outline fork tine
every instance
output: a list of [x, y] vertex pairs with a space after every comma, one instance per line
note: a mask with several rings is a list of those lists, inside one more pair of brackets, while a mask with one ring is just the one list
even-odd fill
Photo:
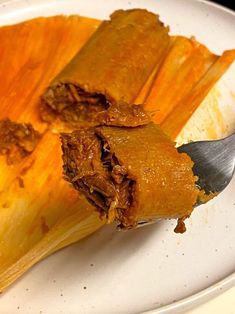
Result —
[[187, 144], [178, 147], [178, 151], [181, 153], [183, 152], [188, 154], [194, 162], [193, 172], [199, 178], [197, 183], [201, 189], [205, 190], [207, 194], [216, 192], [220, 193], [229, 183], [233, 176], [235, 165], [235, 134], [234, 134], [224, 139], [213, 141], [204, 141], [194, 142]]

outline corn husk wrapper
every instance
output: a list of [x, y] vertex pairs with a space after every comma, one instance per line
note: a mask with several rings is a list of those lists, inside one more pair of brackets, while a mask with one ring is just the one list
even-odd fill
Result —
[[47, 125], [40, 120], [38, 107], [39, 107], [40, 96], [48, 83], [57, 73], [74, 55], [96, 29], [99, 23], [98, 21], [73, 16], [68, 18], [64, 17], [44, 18], [26, 22], [15, 26], [5, 27], [0, 29], [1, 46], [0, 53], [2, 61], [0, 66], [2, 75], [0, 87], [1, 110], [0, 119], [7, 117], [18, 122], [30, 121], [34, 127], [43, 134], [42, 139], [33, 153], [19, 164], [12, 166], [7, 165], [4, 156], [0, 157], [1, 174], [0, 179], [0, 202], [1, 206], [0, 239], [0, 291], [6, 287], [30, 267], [43, 257], [64, 246], [74, 242], [95, 231], [105, 223], [87, 202], [78, 195], [62, 178], [62, 165], [60, 143], [59, 137], [47, 130]]
[[[1, 61], [0, 66], [1, 74], [0, 95], [1, 107], [0, 118], [8, 118], [18, 122], [29, 122], [44, 135], [34, 152], [19, 164], [10, 167], [6, 164], [4, 156], [0, 156], [0, 210], [1, 214], [0, 227], [0, 290], [2, 291], [13, 282], [29, 268], [41, 259], [55, 251], [88, 235], [100, 228], [105, 222], [84, 199], [65, 182], [62, 177], [62, 164], [59, 138], [49, 130], [47, 125], [39, 119], [39, 109], [40, 96], [51, 81], [72, 58], [96, 29], [100, 22], [96, 20], [78, 17], [65, 17], [40, 18], [13, 26], [4, 27], [0, 29], [0, 36], [1, 44], [0, 51]], [[155, 68], [137, 97], [136, 102], [145, 102], [147, 108], [155, 113], [155, 121], [159, 122], [172, 138], [180, 135], [180, 130], [191, 121], [193, 112], [200, 109], [199, 105], [207, 98], [211, 89], [226, 71], [234, 59], [233, 52], [226, 53], [222, 58], [212, 54], [203, 46], [193, 40], [180, 37], [173, 37], [170, 51], [166, 53], [160, 67]], [[182, 142], [187, 136], [183, 135]], [[207, 108], [207, 103], [202, 105]], [[192, 76], [192, 64], [194, 71]], [[176, 78], [178, 83], [174, 85]], [[173, 128], [176, 122], [177, 128]], [[182, 87], [187, 82], [186, 86]]]

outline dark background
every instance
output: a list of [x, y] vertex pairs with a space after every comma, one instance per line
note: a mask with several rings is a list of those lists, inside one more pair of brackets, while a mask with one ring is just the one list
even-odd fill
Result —
[[214, 2], [220, 4], [229, 8], [235, 10], [235, 1], [233, 0], [227, 1], [229, 0], [211, 0], [211, 2]]

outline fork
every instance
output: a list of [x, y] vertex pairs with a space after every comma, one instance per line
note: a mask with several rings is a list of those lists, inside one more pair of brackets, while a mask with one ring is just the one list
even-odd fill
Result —
[[197, 185], [206, 192], [206, 194], [214, 193], [218, 194], [223, 191], [232, 179], [235, 167], [235, 133], [223, 139], [210, 141], [198, 141], [185, 144], [177, 148], [180, 153], [187, 153], [191, 158], [194, 163], [193, 170], [194, 174], [198, 177]]
[[[232, 179], [235, 169], [235, 133], [225, 138], [219, 140], [201, 141], [197, 141], [188, 143], [178, 147], [177, 149], [179, 153], [185, 153], [189, 155], [194, 163], [193, 170], [194, 175], [198, 177], [197, 185], [200, 190], [204, 190], [206, 194], [210, 195], [212, 193], [217, 195], [225, 189]], [[153, 220], [151, 221], [143, 221], [139, 222], [137, 228], [152, 224], [157, 221]], [[194, 206], [194, 208], [208, 201], [214, 197], [206, 198], [202, 200], [199, 198]]]

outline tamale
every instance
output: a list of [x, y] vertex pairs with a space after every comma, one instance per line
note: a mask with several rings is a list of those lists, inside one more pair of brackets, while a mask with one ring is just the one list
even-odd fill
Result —
[[156, 124], [151, 123], [146, 125], [132, 128], [106, 127], [107, 126], [78, 130], [70, 134], [61, 134], [64, 166], [64, 173], [67, 179], [77, 190], [81, 191], [96, 208], [106, 215], [109, 221], [117, 220], [122, 228], [132, 228], [140, 224], [162, 218], [184, 218], [190, 215], [196, 202], [199, 191], [196, 187], [195, 183], [197, 179], [193, 174], [192, 169], [193, 163], [188, 155], [178, 153], [173, 143], [161, 130]]
[[170, 37], [167, 29], [156, 15], [145, 10], [137, 9], [123, 11], [123, 10], [116, 11], [111, 15], [111, 19], [102, 23], [90, 39], [71, 61], [52, 82], [43, 95], [42, 116], [45, 120], [52, 119], [53, 115], [57, 115], [63, 120], [77, 124], [83, 121], [90, 121], [103, 122], [100, 118], [99, 113], [113, 106], [122, 101], [128, 104], [133, 102], [154, 68], [159, 66], [170, 42]]

